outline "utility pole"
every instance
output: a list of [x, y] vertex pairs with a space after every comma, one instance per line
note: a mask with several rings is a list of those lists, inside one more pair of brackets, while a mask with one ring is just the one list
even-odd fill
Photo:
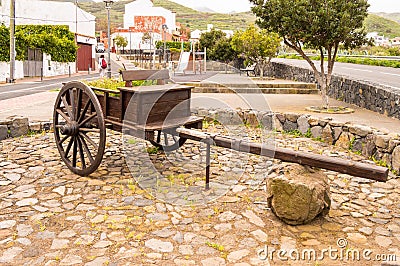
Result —
[[15, 78], [15, 0], [11, 0], [10, 3], [10, 76], [8, 81], [9, 83], [13, 83]]

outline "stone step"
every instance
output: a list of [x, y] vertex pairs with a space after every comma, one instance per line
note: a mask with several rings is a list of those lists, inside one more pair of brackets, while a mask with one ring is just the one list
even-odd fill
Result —
[[191, 92], [198, 93], [252, 93], [275, 94], [318, 94], [318, 90], [316, 84], [309, 83], [295, 82], [263, 82], [251, 83], [247, 82], [243, 83], [227, 84], [225, 83], [223, 84], [207, 82], [182, 82], [178, 84], [189, 86], [193, 86], [195, 88]]
[[178, 82], [178, 84], [202, 88], [257, 88], [290, 88], [313, 89], [317, 89], [317, 88], [316, 84], [310, 83], [293, 82], [277, 83], [241, 83], [231, 84], [223, 83], [223, 84], [204, 82]]
[[192, 90], [193, 93], [252, 93], [275, 94], [318, 94], [319, 90], [315, 88], [316, 89], [304, 88], [253, 88], [255, 87], [249, 88], [226, 87], [194, 87]]

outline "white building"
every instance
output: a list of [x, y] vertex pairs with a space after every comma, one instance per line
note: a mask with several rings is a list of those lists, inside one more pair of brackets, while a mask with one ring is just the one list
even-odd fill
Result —
[[372, 38], [374, 42], [375, 46], [387, 46], [385, 47], [391, 46], [389, 39], [390, 38], [385, 38], [385, 37], [380, 35], [376, 32], [371, 32], [366, 35], [367, 39], [371, 39]]
[[[161, 7], [156, 7], [151, 0], [137, 0], [125, 5], [124, 22], [124, 27], [118, 30], [110, 36], [113, 40], [118, 35], [122, 36], [129, 42], [125, 49], [154, 49], [155, 42], [170, 39], [172, 34], [176, 29], [176, 13]], [[143, 35], [148, 32], [151, 36], [151, 40], [143, 41]], [[167, 29], [163, 28], [163, 24], [167, 26]]]
[[[92, 15], [77, 7], [72, 2], [60, 2], [31, 0], [15, 0], [16, 25], [67, 25], [70, 31], [75, 33], [77, 43], [79, 47], [77, 55], [77, 62], [68, 67], [61, 67], [63, 72], [71, 70], [73, 73], [76, 70], [88, 70], [88, 67], [94, 68], [95, 64], [95, 47], [96, 43], [95, 32], [95, 16]], [[9, 27], [10, 15], [10, 0], [0, 0], [0, 23], [3, 23]], [[45, 76], [58, 74], [56, 68], [60, 68], [61, 64], [59, 63], [54, 64], [49, 62], [43, 62], [43, 70]], [[48, 55], [43, 57], [49, 59]]]
[[[203, 30], [203, 31], [197, 29], [191, 32], [190, 40], [191, 39], [193, 41], [199, 40], [201, 36], [202, 32], [203, 33], [209, 32], [214, 28], [212, 24], [207, 24], [207, 30]], [[221, 30], [226, 36], [228, 38], [232, 37], [234, 33], [232, 30]]]

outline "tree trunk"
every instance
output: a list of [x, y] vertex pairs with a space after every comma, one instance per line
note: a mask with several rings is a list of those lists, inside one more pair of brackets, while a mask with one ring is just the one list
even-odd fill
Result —
[[[328, 109], [329, 105], [329, 99], [327, 94], [327, 90], [328, 86], [327, 88], [326, 78], [323, 78], [323, 81], [321, 85], [322, 103], [324, 108], [327, 109]], [[322, 74], [322, 75], [326, 76], [323, 74]]]

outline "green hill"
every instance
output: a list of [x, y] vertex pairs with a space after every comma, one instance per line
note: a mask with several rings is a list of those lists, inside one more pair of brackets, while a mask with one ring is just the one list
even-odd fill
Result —
[[365, 25], [368, 33], [369, 32], [377, 32], [381, 35], [392, 38], [395, 37], [400, 36], [400, 25], [398, 22], [373, 14], [369, 14], [368, 18], [365, 21]]
[[372, 13], [374, 14], [381, 17], [391, 20], [395, 21], [399, 23], [400, 23], [400, 13], [385, 13], [382, 12], [378, 13]]
[[[213, 24], [215, 28], [235, 30], [240, 29], [245, 29], [247, 25], [255, 21], [255, 17], [251, 12], [230, 14], [224, 14], [204, 12], [200, 12], [167, 0], [153, 0], [155, 6], [160, 6], [172, 11], [176, 12], [176, 17], [177, 21], [188, 27], [192, 30], [199, 29], [203, 30], [207, 28], [207, 24]], [[368, 32], [377, 32], [381, 35], [392, 37], [400, 36], [400, 13], [378, 13], [376, 14], [370, 14], [364, 23]], [[106, 17], [107, 14], [103, 2], [96, 3], [89, 0], [78, 0], [79, 5], [81, 8], [97, 17], [96, 30], [104, 30], [107, 28]], [[132, 2], [132, 0], [121, 0], [114, 3], [110, 12], [112, 27], [123, 27], [123, 17], [125, 4]], [[60, 1], [76, 1], [74, 0], [57, 0]]]
[[[186, 26], [189, 26], [191, 30], [198, 29], [206, 29], [208, 24], [213, 24], [215, 28], [222, 29], [245, 29], [249, 23], [255, 22], [255, 17], [251, 12], [230, 14], [225, 14], [201, 12], [192, 9], [167, 0], [154, 0], [154, 5], [166, 8], [167, 9], [176, 12], [176, 20]], [[110, 13], [111, 21], [113, 22], [113, 26], [122, 27], [123, 23], [124, 6], [133, 0], [120, 0], [122, 1], [115, 2], [112, 7]], [[97, 3], [93, 2], [78, 3], [81, 8], [97, 17], [99, 21], [106, 19], [106, 11], [102, 2]], [[105, 30], [104, 26], [104, 23], [100, 23], [99, 28], [96, 24], [96, 30]]]

